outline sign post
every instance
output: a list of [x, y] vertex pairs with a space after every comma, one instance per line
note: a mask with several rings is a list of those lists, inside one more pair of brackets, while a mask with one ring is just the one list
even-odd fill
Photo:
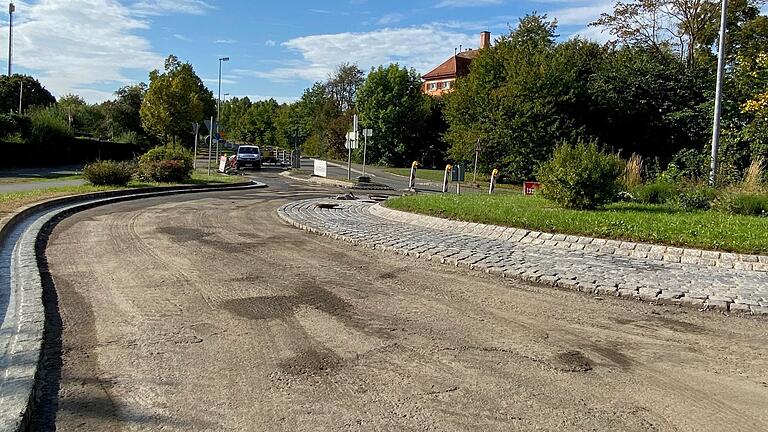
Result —
[[373, 136], [372, 135], [373, 131], [370, 129], [365, 129], [363, 130], [364, 142], [363, 163], [363, 165], [362, 174], [364, 178], [366, 174], [366, 162], [367, 148], [367, 144], [368, 138]]
[[209, 131], [208, 154], [208, 167], [207, 171], [209, 176], [211, 175], [211, 167], [212, 147], [214, 132], [213, 132], [215, 125], [214, 120], [212, 115], [208, 129]]
[[195, 169], [196, 171], [197, 165], [197, 155], [198, 151], [199, 133], [199, 129], [200, 125], [198, 122], [194, 122], [193, 125], [193, 132], [195, 136], [194, 147], [194, 152], [193, 169]]
[[358, 148], [358, 142], [356, 138], [356, 132], [348, 132], [346, 138], [346, 146], [348, 150], [348, 180], [351, 180], [351, 154], [352, 150]]
[[314, 162], [314, 175], [319, 177], [323, 177], [323, 178], [327, 177], [327, 162], [323, 160], [319, 160], [315, 159]]

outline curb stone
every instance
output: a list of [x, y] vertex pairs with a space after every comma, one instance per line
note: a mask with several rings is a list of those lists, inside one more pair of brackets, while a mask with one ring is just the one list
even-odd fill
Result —
[[[27, 428], [35, 407], [42, 393], [38, 379], [38, 367], [43, 364], [44, 359], [42, 355], [46, 311], [43, 302], [43, 289], [39, 267], [37, 241], [44, 230], [52, 229], [62, 219], [80, 211], [107, 204], [153, 197], [205, 192], [251, 189], [267, 187], [263, 183], [248, 182], [220, 185], [201, 185], [147, 188], [101, 192], [63, 197], [29, 205], [0, 220], [0, 243], [2, 247], [2, 265], [0, 269], [0, 279], [6, 280], [0, 286], [0, 307], [8, 297], [7, 309], [0, 328], [0, 409], [0, 431], [17, 432]], [[9, 273], [5, 274], [6, 259]]]
[[[739, 314], [768, 315], [768, 303], [762, 304], [762, 288], [768, 281], [768, 273], [755, 271], [727, 270], [717, 267], [664, 262], [660, 263], [644, 258], [618, 256], [612, 253], [592, 253], [570, 247], [565, 251], [547, 244], [536, 245], [530, 242], [513, 242], [465, 233], [457, 233], [449, 229], [428, 227], [413, 223], [396, 221], [377, 215], [382, 206], [353, 201], [340, 203], [332, 210], [317, 208], [317, 203], [328, 201], [313, 199], [289, 203], [277, 210], [280, 219], [298, 228], [324, 236], [378, 250], [417, 257], [421, 259], [457, 266], [465, 266], [489, 274], [594, 294], [639, 300], [653, 304], [682, 306], [704, 310], [717, 310]], [[650, 249], [653, 245], [634, 245], [635, 248]], [[620, 246], [621, 242], [603, 240], [607, 244]], [[423, 246], [424, 252], [409, 253]], [[533, 232], [537, 239], [546, 233]], [[682, 248], [671, 253], [686, 253]], [[744, 305], [731, 308], [737, 301]], [[633, 247], [627, 243], [624, 248]]]
[[[546, 243], [548, 246], [576, 250], [592, 249], [591, 245], [601, 245], [599, 252], [620, 256], [629, 256], [657, 261], [714, 267], [720, 267], [747, 271], [768, 272], [768, 256], [748, 254], [740, 254], [656, 245], [641, 243], [610, 240], [581, 236], [554, 234], [523, 230], [525, 234], [521, 236], [500, 237], [510, 242], [537, 244], [538, 240], [550, 241], [557, 236], [557, 243]], [[516, 230], [512, 228], [506, 228], [493, 225], [463, 222], [391, 209], [381, 204], [370, 207], [370, 213], [381, 218], [422, 227], [433, 227], [437, 225], [452, 232], [488, 238], [493, 238], [494, 229]]]

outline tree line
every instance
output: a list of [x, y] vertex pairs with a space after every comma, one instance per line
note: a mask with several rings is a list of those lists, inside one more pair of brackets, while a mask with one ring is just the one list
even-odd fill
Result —
[[[469, 75], [458, 79], [453, 92], [439, 97], [425, 96], [418, 72], [397, 64], [383, 65], [364, 72], [356, 64], [342, 64], [324, 81], [315, 83], [293, 103], [235, 97], [222, 103], [220, 128], [227, 140], [290, 148], [300, 144], [305, 154], [333, 158], [345, 158], [345, 137], [357, 113], [362, 127], [373, 129], [374, 135], [368, 148], [368, 160], [375, 164], [405, 166], [416, 160], [435, 168], [447, 162], [472, 163], [478, 150], [481, 171], [499, 170], [508, 182], [535, 178], [536, 166], [549, 159], [559, 142], [591, 141], [626, 158], [636, 153], [646, 160], [644, 167], [653, 176], [671, 163], [691, 177], [704, 177], [708, 164], [716, 70], [715, 49], [719, 27], [719, 0], [631, 0], [616, 3], [612, 12], [602, 16], [591, 25], [611, 34], [613, 41], [603, 45], [578, 38], [561, 40], [556, 21], [536, 13], [527, 16], [473, 60]], [[190, 65], [170, 55], [163, 69], [150, 72], [149, 83], [119, 88], [113, 100], [91, 106], [75, 95], [66, 95], [57, 101], [31, 78], [17, 76], [0, 79], [3, 112], [18, 111], [18, 80], [26, 79], [23, 111], [69, 130], [101, 138], [151, 144], [172, 142], [192, 146], [192, 124], [211, 117], [216, 111], [216, 101]], [[731, 0], [728, 12], [729, 25], [721, 161], [721, 178], [738, 178], [754, 158], [768, 158], [768, 18], [760, 13], [764, 0]], [[0, 124], [7, 129], [16, 127], [10, 119]]]

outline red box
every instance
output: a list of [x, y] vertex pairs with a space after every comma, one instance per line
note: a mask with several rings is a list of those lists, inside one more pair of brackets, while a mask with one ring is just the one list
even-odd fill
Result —
[[540, 189], [542, 185], [538, 182], [524, 182], [523, 187], [523, 192], [525, 196], [530, 196], [535, 195], [536, 191]]

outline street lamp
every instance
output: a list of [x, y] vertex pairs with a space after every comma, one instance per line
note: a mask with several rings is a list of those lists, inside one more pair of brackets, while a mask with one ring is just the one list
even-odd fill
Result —
[[12, 73], [12, 57], [13, 35], [13, 14], [15, 11], [15, 6], [12, 1], [9, 4], [9, 37], [8, 60], [8, 76], [10, 77]]
[[711, 166], [709, 182], [711, 186], [715, 186], [718, 164], [718, 149], [720, 137], [722, 97], [724, 75], [725, 57], [725, 50], [727, 26], [727, 16], [728, 0], [722, 0], [721, 23], [719, 42], [717, 79], [715, 102], [713, 131], [711, 151]]
[[222, 62], [227, 62], [231, 59], [228, 57], [223, 57], [218, 59], [219, 61], [219, 65], [218, 88], [217, 110], [216, 129], [217, 135], [219, 131], [218, 122], [219, 124], [221, 105], [221, 89], [222, 67]]

